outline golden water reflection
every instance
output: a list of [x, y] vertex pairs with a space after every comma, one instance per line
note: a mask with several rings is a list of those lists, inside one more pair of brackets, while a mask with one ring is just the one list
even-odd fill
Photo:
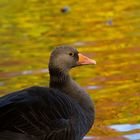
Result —
[[[71, 45], [83, 53], [96, 60], [98, 65], [76, 68], [71, 71], [72, 76], [76, 79], [78, 83], [86, 89], [95, 103], [96, 111], [96, 118], [95, 123], [88, 135], [93, 137], [88, 137], [88, 139], [118, 140], [138, 138], [139, 140], [140, 128], [122, 132], [110, 127], [115, 124], [133, 124], [135, 125], [140, 123], [140, 45], [139, 41], [140, 35], [140, 4], [139, 0], [124, 0], [126, 1], [118, 0], [94, 0], [78, 1], [74, 0], [66, 1], [50, 0], [52, 1], [40, 0], [14, 0], [10, 1], [6, 0], [1, 0], [0, 5], [0, 27], [0, 61], [0, 96], [16, 90], [34, 85], [48, 85], [49, 76], [47, 66], [50, 51], [56, 46], [63, 45]], [[61, 10], [65, 6], [69, 8], [68, 12], [62, 13]], [[125, 137], [129, 135], [133, 137]]]

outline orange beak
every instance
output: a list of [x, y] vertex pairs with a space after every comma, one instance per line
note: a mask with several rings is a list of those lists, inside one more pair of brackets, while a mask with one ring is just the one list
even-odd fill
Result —
[[78, 65], [85, 65], [96, 64], [96, 61], [89, 58], [80, 53], [77, 55], [79, 56]]

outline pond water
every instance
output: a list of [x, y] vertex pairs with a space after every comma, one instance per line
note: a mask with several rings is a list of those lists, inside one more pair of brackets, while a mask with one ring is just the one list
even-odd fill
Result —
[[57, 46], [64, 45], [70, 45], [77, 48], [81, 52], [97, 61], [97, 65], [76, 68], [71, 71], [71, 74], [78, 83], [87, 90], [95, 104], [96, 110], [96, 118], [95, 123], [85, 140], [135, 140], [140, 139], [140, 42], [140, 0], [124, 0], [93, 0], [79, 1], [75, 0], [65, 1], [53, 0], [49, 1], [43, 0], [1, 0], [0, 3], [0, 70], [0, 94], [1, 96], [13, 91], [35, 85], [48, 85], [49, 76], [47, 66], [50, 51]]

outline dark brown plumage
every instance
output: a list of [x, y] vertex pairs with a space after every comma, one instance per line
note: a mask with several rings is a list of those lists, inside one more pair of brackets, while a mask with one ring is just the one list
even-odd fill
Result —
[[87, 93], [69, 76], [69, 70], [74, 67], [82, 65], [91, 64], [95, 64], [96, 62], [86, 57], [81, 54], [75, 49], [71, 47], [57, 47], [52, 53], [50, 57], [49, 66], [50, 80], [50, 84], [49, 88], [47, 87], [42, 87], [36, 86], [21, 90], [7, 95], [0, 98], [0, 140], [80, 140], [84, 137], [91, 127], [93, 123], [94, 119], [94, 108], [91, 100]]

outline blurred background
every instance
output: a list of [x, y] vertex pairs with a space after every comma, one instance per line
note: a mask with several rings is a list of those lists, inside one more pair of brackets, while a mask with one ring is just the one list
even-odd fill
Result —
[[140, 0], [80, 0], [82, 1], [74, 0], [65, 1], [55, 0], [0, 0], [0, 97], [10, 92], [35, 85], [48, 86], [49, 80], [48, 66], [47, 66], [50, 53], [55, 47], [63, 45], [70, 45], [77, 48], [81, 52], [91, 58], [95, 59], [97, 62], [97, 66], [89, 66], [76, 68], [71, 71], [72, 76], [82, 87], [86, 89], [95, 103], [96, 113], [96, 118], [95, 123], [85, 140], [136, 140], [140, 139], [140, 40]]

